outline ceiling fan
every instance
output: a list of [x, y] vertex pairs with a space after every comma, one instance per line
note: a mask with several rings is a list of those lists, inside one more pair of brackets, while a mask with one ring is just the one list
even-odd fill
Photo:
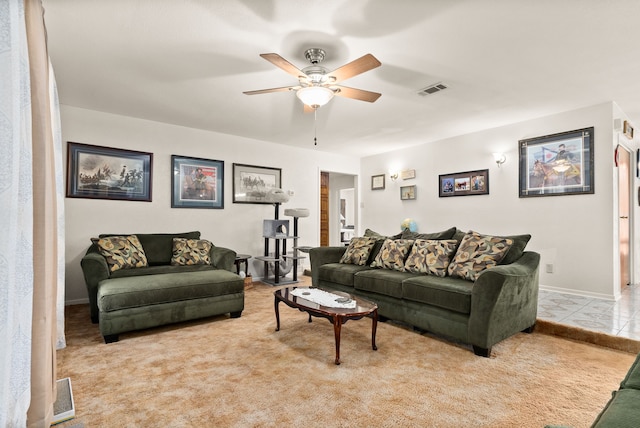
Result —
[[249, 95], [286, 91], [295, 91], [298, 98], [303, 102], [305, 111], [313, 111], [329, 102], [334, 95], [369, 102], [375, 102], [382, 94], [339, 85], [342, 81], [378, 67], [382, 64], [372, 54], [367, 54], [332, 71], [318, 64], [325, 58], [325, 50], [318, 48], [312, 48], [305, 51], [305, 57], [312, 64], [301, 70], [276, 53], [259, 54], [260, 56], [299, 80], [299, 85], [242, 92]]

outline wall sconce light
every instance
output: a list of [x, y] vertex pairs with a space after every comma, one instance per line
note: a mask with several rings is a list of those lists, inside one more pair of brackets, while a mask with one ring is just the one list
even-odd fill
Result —
[[390, 174], [390, 178], [392, 181], [396, 181], [398, 177], [398, 172], [396, 171], [391, 171]]
[[504, 153], [493, 153], [494, 158], [499, 168], [506, 160], [506, 157]]

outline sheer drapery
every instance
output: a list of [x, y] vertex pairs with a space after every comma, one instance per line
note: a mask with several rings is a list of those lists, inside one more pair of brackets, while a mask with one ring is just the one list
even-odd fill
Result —
[[0, 426], [48, 427], [53, 416], [53, 403], [55, 399], [55, 345], [64, 346], [63, 324], [61, 337], [58, 333], [59, 325], [56, 321], [57, 302], [64, 303], [64, 270], [60, 270], [63, 241], [58, 239], [64, 232], [62, 185], [62, 147], [60, 134], [58, 101], [46, 46], [46, 37], [41, 0], [0, 0], [0, 152], [0, 202], [2, 206], [0, 222], [5, 237], [0, 241], [0, 277], [3, 282], [0, 291], [0, 376]]
[[3, 345], [0, 354], [0, 426], [24, 427], [30, 402], [31, 362], [31, 340], [33, 296], [32, 244], [33, 240], [32, 190], [31, 101], [26, 32], [23, 1], [14, 0], [0, 0], [0, 98], [0, 195], [2, 210], [0, 224], [4, 237], [0, 242], [0, 277], [3, 283], [0, 295], [0, 341]]

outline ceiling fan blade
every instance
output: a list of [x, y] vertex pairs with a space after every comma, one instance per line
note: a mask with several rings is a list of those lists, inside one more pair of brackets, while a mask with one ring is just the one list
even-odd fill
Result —
[[332, 83], [337, 83], [380, 66], [382, 63], [371, 54], [367, 54], [349, 63], [344, 65], [328, 74], [336, 80]]
[[260, 54], [260, 56], [283, 70], [297, 79], [301, 77], [306, 77], [305, 73], [295, 66], [279, 55], [275, 53], [267, 53], [265, 54]]
[[259, 90], [247, 91], [243, 92], [244, 94], [249, 95], [261, 94], [266, 93], [279, 92], [288, 91], [292, 91], [296, 90], [300, 88], [300, 86], [289, 86], [285, 87], [282, 87], [266, 89]]
[[358, 89], [342, 86], [336, 86], [337, 90], [335, 93], [336, 96], [339, 96], [358, 100], [370, 102], [375, 102], [382, 94], [374, 92]]

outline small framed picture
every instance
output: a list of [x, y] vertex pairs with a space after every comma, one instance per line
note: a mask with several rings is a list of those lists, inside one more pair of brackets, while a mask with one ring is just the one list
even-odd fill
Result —
[[489, 169], [481, 170], [439, 175], [439, 197], [463, 196], [489, 194]]
[[415, 200], [416, 198], [416, 185], [413, 185], [409, 186], [404, 186], [400, 187], [401, 199], [402, 200]]
[[623, 131], [624, 134], [627, 138], [632, 139], [634, 138], [634, 129], [629, 122], [625, 120], [624, 122]]
[[374, 190], [380, 190], [385, 189], [385, 177], [384, 173], [379, 175], [375, 175], [371, 177], [371, 189]]

